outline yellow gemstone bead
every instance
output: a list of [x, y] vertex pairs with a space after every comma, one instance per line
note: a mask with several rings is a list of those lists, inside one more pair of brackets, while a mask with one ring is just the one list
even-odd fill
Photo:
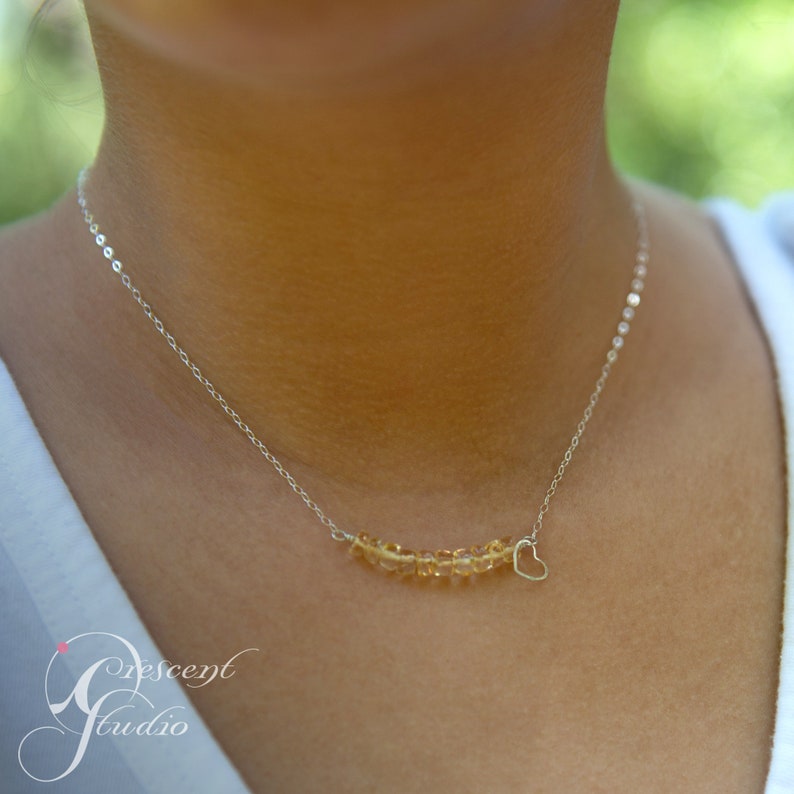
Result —
[[417, 556], [415, 551], [403, 548], [401, 552], [399, 563], [395, 569], [396, 573], [403, 575], [414, 575], [417, 571]]
[[446, 550], [439, 550], [435, 552], [434, 561], [433, 574], [436, 576], [453, 576], [453, 552]]
[[435, 556], [432, 551], [424, 550], [416, 552], [416, 559], [415, 563], [416, 569], [416, 574], [424, 577], [433, 575], [435, 568]]
[[472, 568], [474, 573], [482, 573], [488, 571], [494, 566], [488, 555], [488, 553], [485, 547], [480, 545], [471, 547], [470, 552], [472, 556]]
[[493, 540], [486, 545], [486, 549], [488, 556], [493, 568], [503, 565], [505, 561], [505, 543], [501, 540]]
[[399, 565], [401, 556], [401, 548], [399, 544], [393, 543], [380, 543], [379, 549], [378, 563], [385, 569], [389, 571], [395, 571]]
[[458, 549], [453, 552], [453, 572], [458, 575], [464, 576], [468, 576], [474, 573], [473, 558], [470, 549]]
[[504, 555], [505, 562], [506, 562], [512, 565], [513, 559], [513, 553], [515, 544], [511, 536], [506, 536], [500, 539], [503, 544], [505, 548]]
[[369, 543], [369, 535], [365, 532], [359, 532], [354, 539], [351, 544], [349, 551], [350, 555], [359, 557], [364, 555], [364, 550]]
[[370, 538], [367, 544], [363, 549], [363, 555], [366, 560], [373, 565], [377, 564], [380, 556], [380, 547], [381, 541], [377, 538]]

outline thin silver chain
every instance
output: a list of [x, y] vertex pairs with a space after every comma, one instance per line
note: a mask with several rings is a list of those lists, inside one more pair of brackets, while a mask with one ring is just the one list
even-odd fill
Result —
[[619, 351], [624, 345], [624, 340], [630, 329], [636, 310], [640, 303], [650, 255], [650, 250], [646, 216], [644, 205], [636, 198], [631, 204], [637, 227], [637, 245], [630, 289], [625, 302], [618, 325], [599, 377], [569, 445], [547, 490], [530, 534], [523, 539], [534, 546], [538, 533], [542, 528], [544, 516], [548, 512], [550, 503], [563, 477], [603, 391], [613, 365], [618, 359]]
[[[101, 230], [88, 206], [85, 194], [88, 169], [84, 168], [78, 177], [77, 188], [78, 203], [89, 231], [113, 270], [149, 319], [179, 358], [239, 429], [329, 531], [334, 540], [352, 542], [356, 536], [338, 526], [320, 507], [243, 420], [175, 339], [132, 281], [105, 234]], [[632, 206], [638, 229], [636, 254], [631, 286], [617, 329], [594, 389], [569, 445], [547, 490], [531, 532], [521, 540], [534, 547], [546, 513], [597, 404], [635, 315], [635, 310], [640, 302], [649, 259], [649, 243], [644, 206], [636, 199]]]

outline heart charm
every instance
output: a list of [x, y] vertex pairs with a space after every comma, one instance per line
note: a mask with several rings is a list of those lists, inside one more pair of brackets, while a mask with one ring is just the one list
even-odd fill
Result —
[[[548, 567], [544, 561], [538, 556], [536, 548], [537, 541], [529, 536], [519, 539], [515, 545], [513, 555], [514, 570], [520, 576], [531, 581], [542, 581], [546, 579], [548, 575]], [[519, 565], [520, 555], [522, 550], [527, 547], [531, 547], [534, 560], [542, 566], [542, 572], [538, 571], [537, 575], [533, 575], [520, 569]]]

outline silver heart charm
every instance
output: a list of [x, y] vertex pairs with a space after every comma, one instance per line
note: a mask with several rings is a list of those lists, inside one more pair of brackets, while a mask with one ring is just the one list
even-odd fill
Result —
[[[518, 540], [514, 548], [513, 556], [514, 570], [520, 576], [531, 581], [542, 581], [546, 579], [548, 575], [548, 567], [544, 561], [538, 556], [536, 546], [538, 542], [529, 535]], [[534, 560], [542, 566], [542, 574], [538, 575], [533, 575], [519, 569], [519, 562], [521, 551], [526, 547], [531, 547]]]

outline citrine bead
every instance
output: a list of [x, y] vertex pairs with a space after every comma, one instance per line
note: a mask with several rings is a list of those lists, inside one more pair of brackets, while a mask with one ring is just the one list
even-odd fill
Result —
[[399, 544], [393, 543], [381, 543], [379, 547], [378, 563], [385, 569], [389, 571], [396, 571], [399, 564], [401, 555], [401, 548]]
[[472, 568], [474, 573], [482, 573], [489, 570], [493, 567], [493, 563], [488, 556], [488, 552], [484, 546], [473, 546], [470, 550], [472, 557]]
[[433, 574], [436, 576], [453, 576], [453, 565], [454, 561], [453, 552], [446, 550], [439, 550], [435, 552]]
[[453, 552], [453, 570], [455, 574], [463, 576], [468, 576], [474, 573], [473, 557], [470, 549], [458, 549]]
[[499, 567], [505, 563], [505, 553], [506, 547], [503, 540], [496, 539], [491, 541], [486, 545], [486, 549], [493, 568]]
[[381, 541], [377, 538], [370, 538], [366, 546], [363, 547], [363, 555], [366, 560], [373, 565], [377, 564], [380, 556], [380, 547]]
[[505, 563], [512, 565], [513, 563], [513, 555], [515, 544], [511, 536], [507, 536], [500, 539], [504, 547], [504, 551], [503, 555]]
[[403, 548], [400, 557], [397, 567], [395, 569], [396, 573], [403, 575], [414, 575], [417, 571], [417, 556], [415, 551]]
[[369, 535], [365, 532], [359, 532], [352, 541], [349, 551], [350, 555], [359, 557], [363, 556], [365, 548], [369, 545]]
[[416, 552], [416, 559], [415, 563], [416, 567], [416, 574], [424, 577], [433, 575], [435, 567], [435, 556], [432, 551], [424, 550]]

